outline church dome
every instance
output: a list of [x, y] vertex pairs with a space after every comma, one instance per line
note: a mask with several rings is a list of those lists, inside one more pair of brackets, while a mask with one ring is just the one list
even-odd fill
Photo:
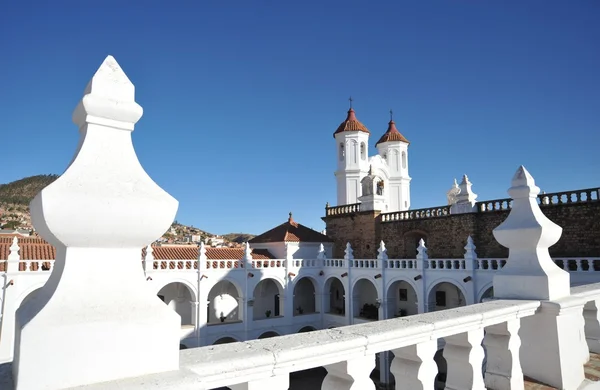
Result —
[[390, 120], [387, 131], [386, 132], [379, 140], [376, 144], [387, 142], [398, 141], [408, 143], [410, 142], [397, 130], [394, 120]]
[[338, 126], [337, 130], [333, 133], [334, 139], [336, 134], [343, 132], [350, 131], [360, 131], [365, 133], [370, 134], [369, 130], [356, 118], [355, 111], [351, 107], [348, 112], [347, 118]]

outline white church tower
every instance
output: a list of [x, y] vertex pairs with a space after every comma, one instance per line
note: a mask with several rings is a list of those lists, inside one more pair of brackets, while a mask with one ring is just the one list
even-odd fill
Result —
[[352, 107], [352, 100], [350, 97], [350, 108], [346, 119], [338, 127], [334, 134], [336, 142], [337, 158], [338, 162], [335, 174], [337, 182], [337, 204], [342, 205], [358, 203], [358, 199], [361, 195], [361, 179], [367, 175], [369, 170], [368, 144], [370, 132], [361, 122], [357, 120], [355, 112]]
[[397, 129], [393, 117], [393, 113], [390, 109], [390, 120], [387, 131], [379, 140], [376, 144], [379, 154], [386, 161], [389, 171], [389, 177], [386, 190], [387, 206], [387, 212], [392, 212], [408, 210], [410, 207], [410, 183], [411, 179], [408, 172], [408, 150], [409, 142]]

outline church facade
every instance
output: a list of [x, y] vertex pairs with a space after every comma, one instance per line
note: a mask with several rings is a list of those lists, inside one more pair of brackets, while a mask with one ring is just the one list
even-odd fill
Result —
[[[508, 251], [494, 239], [492, 232], [507, 216], [510, 211], [512, 202], [510, 198], [479, 201], [466, 174], [460, 183], [455, 182], [447, 194], [448, 204], [424, 209], [410, 209], [410, 177], [408, 171], [408, 141], [397, 129], [393, 119], [389, 122], [388, 129], [376, 144], [378, 155], [366, 156], [371, 132], [357, 118], [354, 109], [350, 108], [346, 119], [339, 125], [334, 134], [337, 151], [337, 168], [335, 172], [337, 188], [337, 206], [326, 205], [324, 220], [327, 234], [334, 242], [333, 257], [343, 257], [346, 245], [350, 243], [357, 258], [376, 258], [379, 243], [384, 240], [390, 257], [410, 259], [415, 258], [419, 241], [423, 239], [431, 249], [430, 256], [438, 258], [459, 258], [463, 256], [466, 237], [471, 236], [477, 246], [479, 257], [507, 257]], [[549, 249], [552, 256], [600, 256], [600, 199], [600, 188], [590, 188], [539, 195], [537, 201], [545, 215], [560, 226], [570, 226], [563, 233], [559, 242]]]
[[[373, 156], [368, 156], [369, 144], [371, 134], [367, 127], [357, 119], [354, 109], [350, 107], [346, 118], [338, 127], [333, 135], [335, 139], [337, 151], [337, 169], [335, 173], [337, 184], [337, 205], [354, 204], [360, 202], [376, 201], [378, 209], [388, 212], [402, 211], [410, 208], [410, 178], [408, 168], [408, 150], [409, 142], [397, 129], [392, 117], [387, 130], [376, 143], [378, 153]], [[372, 194], [363, 192], [363, 181], [367, 176], [371, 176], [371, 184], [374, 184]], [[361, 199], [361, 196], [375, 195], [372, 199]]]

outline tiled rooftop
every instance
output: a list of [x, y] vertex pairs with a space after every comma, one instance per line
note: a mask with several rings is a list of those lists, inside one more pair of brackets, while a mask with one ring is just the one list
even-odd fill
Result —
[[332, 242], [334, 241], [332, 239], [316, 231], [294, 221], [290, 212], [288, 220], [282, 224], [260, 235], [255, 237], [249, 241], [250, 244], [280, 242], [311, 242], [315, 243]]

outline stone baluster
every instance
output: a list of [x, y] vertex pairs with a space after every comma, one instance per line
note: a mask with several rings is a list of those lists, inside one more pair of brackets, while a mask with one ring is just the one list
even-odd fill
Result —
[[577, 272], [581, 272], [583, 270], [582, 267], [582, 260], [580, 259], [576, 259], [576, 270]]
[[39, 389], [41, 377], [45, 388], [66, 388], [178, 369], [181, 318], [175, 312], [160, 301], [146, 283], [143, 269], [140, 265], [140, 250], [160, 236], [169, 228], [176, 214], [178, 202], [155, 183], [143, 169], [135, 153], [131, 134], [143, 111], [135, 101], [135, 88], [112, 56], [108, 55], [85, 89], [84, 96], [73, 113], [73, 121], [79, 126], [80, 140], [75, 156], [63, 174], [39, 193], [30, 204], [32, 222], [38, 233], [56, 249], [55, 267], [48, 280], [32, 299], [25, 302], [16, 312], [15, 358], [13, 362], [13, 376], [20, 389]]
[[593, 300], [586, 303], [584, 307], [583, 314], [585, 321], [585, 336], [588, 347], [590, 352], [596, 353], [600, 353], [600, 299], [598, 300]]
[[515, 390], [524, 388], [523, 375], [521, 367], [519, 354], [521, 343], [519, 335], [520, 323], [520, 319], [515, 319], [499, 324], [490, 326], [485, 328], [486, 333], [484, 341], [487, 359], [485, 378], [484, 378], [486, 387], [497, 390]]
[[451, 390], [485, 390], [485, 386], [482, 371], [482, 365], [485, 354], [481, 345], [484, 335], [483, 329], [478, 329], [443, 338], [446, 343], [444, 347], [443, 355], [447, 363], [447, 370], [446, 389]]
[[346, 280], [343, 284], [346, 292], [345, 307], [345, 313], [347, 313], [348, 318], [351, 324], [355, 315], [353, 312], [353, 294], [351, 290], [352, 271], [354, 266], [354, 259], [353, 250], [349, 241], [346, 246], [344, 260], [346, 261], [347, 271], [347, 276], [341, 280]]
[[438, 368], [434, 358], [438, 348], [437, 340], [432, 340], [393, 350], [394, 358], [391, 363], [390, 372], [394, 375], [396, 383], [396, 390], [429, 390], [435, 388], [435, 378], [438, 372]]
[[593, 259], [589, 259], [587, 260], [588, 264], [588, 272], [595, 272], [594, 261]]
[[543, 214], [537, 201], [537, 196], [540, 191], [529, 172], [521, 165], [512, 179], [512, 186], [508, 191], [513, 200], [513, 206], [506, 220], [492, 232], [499, 243], [509, 249], [509, 256], [505, 266], [494, 275], [493, 287], [495, 297], [502, 299], [531, 299], [544, 301], [536, 315], [522, 320], [520, 335], [526, 348], [521, 349], [520, 354], [523, 373], [529, 377], [557, 388], [578, 388], [584, 380], [583, 363], [584, 346], [581, 337], [583, 330], [583, 301], [570, 297], [570, 274], [556, 266], [547, 249], [558, 241], [563, 229], [551, 221]]
[[368, 355], [361, 357], [324, 366], [328, 373], [322, 383], [321, 390], [375, 390], [374, 383], [369, 376], [375, 367], [375, 355]]
[[289, 382], [289, 374], [284, 374], [262, 379], [256, 380], [244, 383], [233, 385], [227, 386], [232, 390], [266, 390], [264, 389], [273, 390], [288, 390], [290, 385]]

